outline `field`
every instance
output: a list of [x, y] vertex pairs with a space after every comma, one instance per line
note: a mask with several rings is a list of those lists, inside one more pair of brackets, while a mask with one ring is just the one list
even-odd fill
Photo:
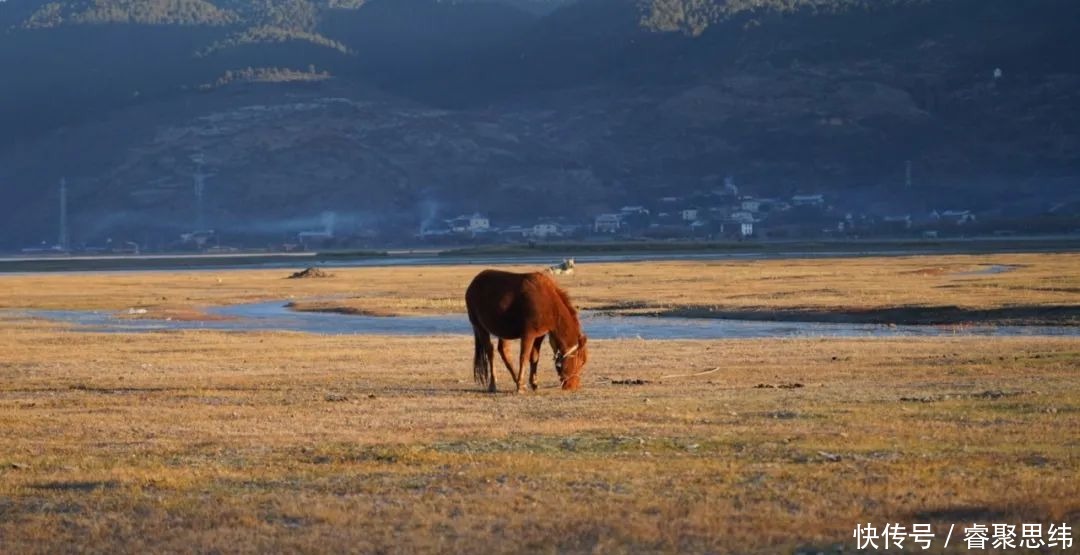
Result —
[[[975, 523], [1080, 523], [1080, 341], [1075, 337], [715, 340], [703, 341], [594, 340], [581, 392], [562, 393], [545, 353], [538, 393], [487, 395], [470, 380], [471, 337], [416, 338], [193, 331], [134, 334], [86, 333], [20, 315], [17, 309], [74, 308], [117, 310], [147, 308], [146, 317], [201, 318], [208, 305], [290, 297], [300, 308], [387, 314], [461, 312], [461, 293], [476, 266], [340, 269], [327, 279], [285, 280], [288, 272], [259, 270], [0, 277], [0, 330], [0, 552], [672, 552], [773, 553], [853, 551], [855, 524], [931, 523], [938, 534], [932, 552], [966, 552], [960, 530]], [[1073, 325], [1080, 300], [1080, 256], [1037, 254], [782, 261], [587, 265], [562, 282], [582, 307], [623, 312], [726, 314], [888, 316], [904, 308], [956, 322], [1022, 320]], [[946, 530], [956, 524], [950, 548], [942, 547]]]

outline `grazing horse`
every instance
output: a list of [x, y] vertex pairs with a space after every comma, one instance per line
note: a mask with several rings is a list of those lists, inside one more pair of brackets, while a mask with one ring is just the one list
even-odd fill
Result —
[[[498, 351], [517, 388], [518, 393], [524, 392], [522, 381], [526, 358], [530, 361], [529, 385], [533, 390], [537, 390], [536, 373], [545, 334], [549, 337], [555, 356], [555, 366], [564, 390], [574, 390], [580, 386], [580, 373], [587, 360], [587, 338], [582, 332], [577, 314], [567, 294], [556, 285], [553, 279], [544, 273], [516, 273], [494, 270], [484, 270], [473, 279], [466, 291], [466, 304], [475, 339], [474, 378], [481, 385], [487, 385], [489, 392], [496, 392], [496, 385], [491, 335], [498, 337]], [[517, 373], [509, 358], [510, 342], [514, 339], [521, 339]]]
[[555, 275], [570, 275], [574, 274], [575, 262], [573, 258], [567, 258], [569, 259], [564, 259], [562, 263], [548, 267], [545, 272]]

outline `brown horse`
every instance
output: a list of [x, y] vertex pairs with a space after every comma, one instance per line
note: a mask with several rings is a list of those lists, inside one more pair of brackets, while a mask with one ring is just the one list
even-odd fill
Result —
[[[516, 384], [518, 393], [524, 392], [522, 381], [526, 358], [530, 361], [529, 384], [533, 390], [537, 390], [536, 371], [545, 334], [549, 336], [555, 355], [555, 367], [565, 390], [574, 390], [580, 386], [580, 373], [587, 360], [587, 337], [582, 333], [577, 314], [567, 294], [559, 288], [549, 276], [539, 272], [522, 274], [495, 270], [484, 270], [473, 279], [466, 291], [466, 303], [475, 338], [474, 377], [478, 383], [487, 385], [490, 392], [495, 392], [496, 385], [491, 335], [497, 336], [499, 354]], [[517, 373], [509, 359], [510, 339], [520, 339], [520, 353]]]

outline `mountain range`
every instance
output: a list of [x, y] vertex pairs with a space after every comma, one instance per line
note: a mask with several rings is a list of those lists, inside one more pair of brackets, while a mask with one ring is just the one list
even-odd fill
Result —
[[495, 0], [6, 0], [0, 8], [0, 188], [0, 247], [11, 248], [55, 240], [59, 179], [66, 178], [71, 239], [85, 244], [123, 237], [160, 245], [198, 225], [194, 174], [203, 174], [205, 224], [254, 242], [319, 227], [325, 211], [337, 212], [340, 226], [402, 238], [429, 220], [480, 210], [496, 221], [527, 223], [541, 217], [583, 218], [622, 206], [707, 190], [733, 175], [745, 192], [780, 198], [799, 193], [824, 193], [840, 210], [890, 213], [963, 208], [1003, 217], [1036, 215], [1080, 202], [1080, 3], [1062, 0]]

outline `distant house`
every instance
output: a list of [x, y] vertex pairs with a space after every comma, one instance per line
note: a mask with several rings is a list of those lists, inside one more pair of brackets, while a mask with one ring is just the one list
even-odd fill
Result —
[[462, 215], [445, 221], [446, 226], [446, 230], [452, 233], [480, 233], [490, 231], [490, 221], [486, 218], [477, 212], [470, 216]]
[[650, 214], [650, 211], [642, 206], [625, 206], [620, 209], [620, 214], [625, 215], [644, 215], [646, 216]]
[[682, 220], [687, 221], [693, 221], [697, 220], [698, 216], [698, 209], [685, 209], [681, 211], [681, 216]]
[[612, 214], [601, 214], [596, 217], [594, 223], [594, 233], [616, 233], [620, 230], [622, 223], [622, 214]]
[[931, 213], [931, 217], [935, 220], [947, 222], [957, 225], [962, 225], [968, 223], [973, 223], [977, 220], [975, 214], [968, 210], [946, 210], [941, 212], [935, 211]]
[[912, 225], [912, 217], [907, 213], [906, 215], [901, 215], [887, 216], [883, 217], [882, 221], [885, 226], [892, 228], [910, 229]]
[[743, 223], [728, 221], [720, 222], [715, 229], [720, 236], [739, 239], [750, 237], [754, 234], [754, 223]]
[[474, 232], [482, 232], [490, 230], [490, 223], [488, 218], [478, 213], [474, 213], [469, 219], [468, 230]]
[[754, 223], [754, 216], [751, 212], [744, 210], [739, 210], [734, 212], [730, 216], [730, 220], [737, 223]]
[[542, 222], [534, 225], [531, 229], [529, 233], [530, 236], [538, 238], [544, 238], [559, 235], [559, 227], [556, 223], [550, 222]]
[[464, 233], [468, 231], [470, 223], [470, 218], [465, 216], [460, 216], [446, 221], [446, 227], [450, 232], [457, 233]]
[[[194, 245], [198, 248], [205, 248], [216, 236], [214, 230], [207, 230], [203, 231], [199, 231], [183, 233], [180, 236], [182, 243]], [[310, 232], [300, 233], [301, 242], [303, 242], [305, 234]]]
[[815, 194], [811, 195], [794, 195], [791, 200], [791, 204], [794, 206], [823, 206], [825, 201], [823, 194]]
[[740, 201], [740, 206], [741, 210], [751, 212], [758, 212], [761, 207], [762, 201], [758, 199], [747, 198]]

